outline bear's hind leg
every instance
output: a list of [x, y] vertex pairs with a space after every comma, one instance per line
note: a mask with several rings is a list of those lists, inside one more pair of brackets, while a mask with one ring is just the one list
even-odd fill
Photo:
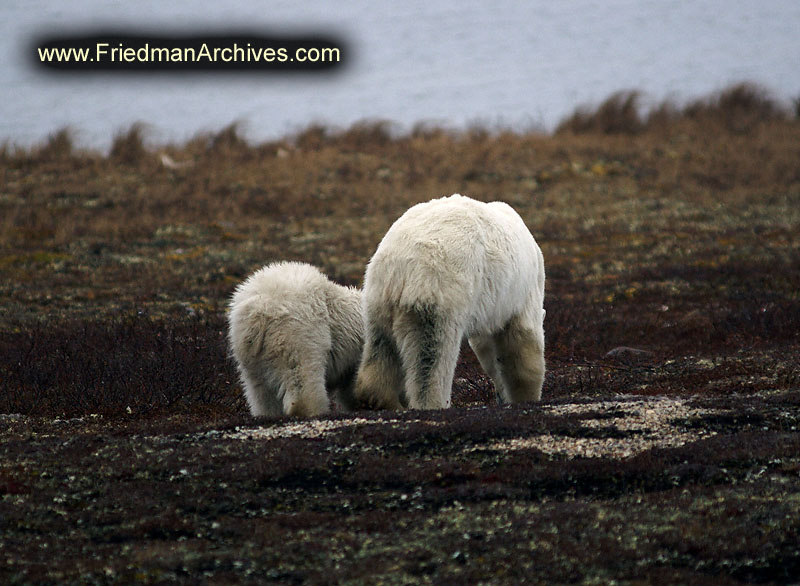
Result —
[[283, 389], [283, 409], [284, 413], [291, 416], [306, 417], [311, 417], [323, 414], [330, 410], [330, 400], [327, 394], [324, 375], [324, 357], [318, 356], [305, 356], [302, 363], [293, 362], [284, 374]]
[[417, 409], [442, 409], [450, 406], [453, 377], [458, 358], [463, 332], [459, 330], [454, 321], [441, 314], [435, 307], [425, 304], [419, 304], [401, 311], [395, 322], [394, 333], [397, 340], [406, 377], [405, 384], [409, 407]]
[[361, 362], [352, 392], [346, 391], [344, 396], [346, 408], [350, 409], [360, 407], [399, 410], [403, 408], [400, 398], [403, 388], [403, 374], [399, 354], [394, 340], [381, 328], [372, 325], [367, 328], [366, 339]]
[[504, 402], [513, 402], [540, 401], [545, 371], [544, 344], [543, 335], [531, 327], [518, 317], [514, 317], [503, 330], [493, 336], [496, 346], [499, 367], [505, 393]]
[[490, 377], [494, 384], [498, 402], [502, 403], [506, 401], [508, 394], [504, 386], [503, 379], [499, 367], [495, 342], [492, 336], [484, 336], [482, 335], [469, 338], [469, 344], [486, 374]]
[[284, 413], [281, 402], [278, 398], [277, 384], [270, 380], [270, 375], [267, 368], [260, 368], [261, 372], [250, 372], [244, 369], [241, 373], [241, 378], [245, 391], [245, 396], [252, 416], [256, 417], [261, 416], [278, 416]]

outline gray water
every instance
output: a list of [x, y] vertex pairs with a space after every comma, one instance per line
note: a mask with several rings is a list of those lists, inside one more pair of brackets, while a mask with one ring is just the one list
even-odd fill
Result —
[[[401, 132], [422, 121], [457, 129], [476, 124], [520, 130], [549, 130], [579, 105], [597, 104], [617, 90], [638, 89], [653, 103], [669, 98], [679, 102], [707, 95], [739, 81], [758, 82], [787, 104], [800, 95], [800, 3], [796, 0], [575, 0], [556, 2], [549, 0], [484, 2], [469, 0], [456, 3], [443, 0], [304, 2], [294, 0], [203, 2], [184, 0], [130, 2], [126, 0], [3, 0], [0, 16], [0, 141], [25, 146], [39, 142], [61, 127], [73, 128], [80, 144], [104, 150], [115, 134], [144, 121], [151, 142], [180, 142], [200, 132], [218, 130], [237, 121], [248, 139], [260, 142], [299, 130], [314, 122], [342, 128], [364, 119], [394, 121]], [[140, 75], [79, 75], [47, 72], [34, 66], [29, 55], [32, 39], [43, 33], [62, 35], [91, 28], [203, 31], [215, 29], [261, 29], [280, 32], [323, 31], [347, 40], [349, 66], [332, 74]]]

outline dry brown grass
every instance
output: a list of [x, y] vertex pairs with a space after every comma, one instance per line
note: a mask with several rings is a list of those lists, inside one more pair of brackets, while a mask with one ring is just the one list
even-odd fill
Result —
[[[41, 148], [0, 150], [0, 278], [0, 322], [7, 336], [30, 335], [49, 325], [125, 319], [141, 315], [182, 327], [185, 319], [210, 318], [209, 343], [224, 325], [224, 307], [235, 284], [261, 264], [282, 258], [314, 262], [342, 283], [359, 284], [365, 263], [388, 227], [409, 205], [457, 191], [482, 200], [504, 200], [518, 209], [544, 250], [548, 274], [547, 325], [550, 394], [633, 392], [642, 376], [596, 365], [586, 372], [577, 365], [599, 360], [616, 345], [642, 346], [655, 353], [656, 362], [681, 356], [729, 354], [743, 347], [796, 344], [800, 263], [800, 125], [759, 89], [744, 85], [680, 108], [665, 104], [646, 114], [639, 110], [636, 93], [618, 93], [595, 111], [578, 111], [555, 135], [494, 133], [477, 128], [460, 134], [422, 125], [398, 137], [388, 122], [363, 122], [343, 131], [314, 126], [287, 138], [253, 146], [243, 139], [236, 124], [214, 134], [200, 135], [185, 144], [147, 147], [145, 126], [136, 125], [116, 138], [108, 156], [76, 148], [69, 130], [57, 131]], [[225, 354], [218, 354], [217, 370], [230, 369]], [[17, 401], [4, 408], [26, 410]], [[142, 322], [143, 337], [152, 326]], [[473, 359], [465, 353], [464, 370]], [[675, 392], [685, 387], [675, 379]]]
[[780, 104], [765, 88], [749, 83], [741, 83], [732, 86], [707, 98], [694, 100], [682, 106], [667, 100], [648, 110], [642, 103], [642, 94], [637, 91], [623, 91], [615, 93], [595, 108], [587, 107], [578, 108], [573, 114], [557, 126], [556, 133], [626, 134], [631, 135], [657, 131], [671, 133], [679, 123], [685, 122], [694, 127], [705, 127], [706, 134], [710, 129], [736, 133], [748, 132], [755, 126], [767, 122], [788, 122], [794, 113], [786, 106]]

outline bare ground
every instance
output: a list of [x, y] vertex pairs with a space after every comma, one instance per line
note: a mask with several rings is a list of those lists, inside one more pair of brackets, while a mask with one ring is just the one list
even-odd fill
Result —
[[388, 583], [635, 583], [680, 584], [795, 583], [800, 569], [797, 537], [800, 523], [800, 392], [763, 397], [664, 399], [634, 397], [550, 402], [519, 407], [473, 406], [432, 413], [368, 414], [303, 422], [255, 421], [245, 417], [220, 421], [178, 416], [147, 421], [88, 417], [67, 420], [4, 416], [0, 457], [3, 518], [2, 549], [4, 583]]

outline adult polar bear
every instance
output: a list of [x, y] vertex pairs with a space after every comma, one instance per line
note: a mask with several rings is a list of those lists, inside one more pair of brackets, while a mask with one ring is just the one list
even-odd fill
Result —
[[541, 250], [518, 214], [503, 202], [484, 203], [457, 194], [412, 206], [393, 224], [379, 245], [366, 270], [363, 297], [365, 317], [365, 345], [354, 392], [357, 403], [377, 408], [444, 408], [449, 406], [452, 382], [462, 340], [466, 336], [486, 373], [492, 378], [501, 402], [539, 401], [545, 372], [544, 349], [544, 264]]
[[238, 286], [231, 299], [229, 317], [229, 343], [244, 385], [246, 398], [252, 415], [281, 415], [314, 416], [328, 411], [331, 402], [326, 389], [339, 389], [340, 400], [346, 408], [352, 405], [352, 389], [363, 346], [363, 320], [361, 310], [361, 292], [357, 289], [339, 285], [331, 281], [312, 265], [295, 262], [280, 262], [263, 267]]

